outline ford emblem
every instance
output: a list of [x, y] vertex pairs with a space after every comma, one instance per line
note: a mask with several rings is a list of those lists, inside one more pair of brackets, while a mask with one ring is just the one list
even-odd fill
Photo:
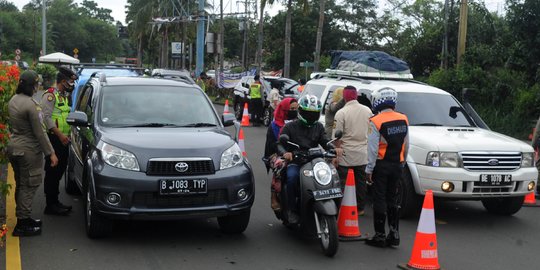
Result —
[[175, 168], [178, 172], [182, 173], [187, 171], [189, 167], [187, 163], [183, 162], [179, 162], [175, 164]]
[[499, 164], [499, 160], [497, 159], [490, 159], [489, 161], [488, 159], [488, 164], [492, 166], [495, 166]]

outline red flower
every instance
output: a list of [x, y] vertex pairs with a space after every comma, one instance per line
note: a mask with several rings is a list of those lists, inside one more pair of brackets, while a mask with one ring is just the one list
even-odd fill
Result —
[[17, 81], [19, 80], [20, 71], [18, 67], [14, 65], [13, 65], [8, 69], [7, 76], [13, 78]]
[[4, 82], [9, 80], [8, 79], [6, 76], [0, 75], [0, 82]]
[[6, 128], [6, 125], [0, 123], [0, 130], [2, 130]]
[[4, 89], [1, 85], [0, 87], [0, 92], [3, 92], [4, 90]]

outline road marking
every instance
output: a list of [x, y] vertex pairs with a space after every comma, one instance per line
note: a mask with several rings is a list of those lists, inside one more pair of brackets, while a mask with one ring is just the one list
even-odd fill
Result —
[[20, 249], [19, 237], [15, 237], [11, 234], [16, 225], [15, 206], [15, 188], [14, 173], [10, 164], [8, 167], [8, 183], [12, 186], [6, 200], [6, 211], [7, 225], [9, 230], [6, 236], [6, 270], [20, 270], [23, 268], [21, 266]]

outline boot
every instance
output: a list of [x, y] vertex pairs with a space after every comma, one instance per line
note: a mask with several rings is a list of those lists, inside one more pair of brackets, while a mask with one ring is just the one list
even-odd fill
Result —
[[67, 216], [69, 213], [71, 211], [66, 208], [63, 208], [56, 204], [50, 204], [52, 205], [48, 205], [45, 207], [44, 214], [50, 215]]
[[31, 225], [35, 227], [41, 227], [42, 225], [42, 221], [40, 219], [36, 219], [29, 218], [25, 219], [24, 219], [26, 223]]
[[13, 236], [18, 236], [16, 237], [25, 236], [33, 236], [41, 234], [41, 227], [37, 226], [34, 226], [29, 219], [18, 219], [15, 227], [12, 233]]
[[71, 211], [72, 210], [72, 206], [70, 205], [65, 205], [63, 204], [59, 201], [57, 201], [56, 204], [59, 208], [63, 208], [69, 210], [67, 211]]
[[273, 191], [271, 193], [271, 208], [275, 211], [279, 211], [281, 207], [280, 208], [280, 204], [277, 193]]
[[389, 233], [386, 237], [386, 240], [387, 246], [399, 246], [400, 242], [399, 231], [399, 206], [388, 207], [388, 217]]
[[385, 230], [386, 216], [384, 213], [380, 213], [374, 212], [374, 221], [375, 235], [371, 238], [367, 240], [366, 239], [366, 244], [377, 247], [386, 247], [386, 237]]

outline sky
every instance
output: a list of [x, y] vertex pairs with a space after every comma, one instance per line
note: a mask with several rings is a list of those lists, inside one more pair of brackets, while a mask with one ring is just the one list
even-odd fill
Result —
[[[92, 0], [97, 3], [99, 7], [111, 9], [112, 11], [112, 16], [115, 20], [120, 22], [125, 25], [125, 7], [128, 0]], [[237, 12], [238, 9], [243, 10], [244, 8], [240, 1], [234, 0], [224, 0], [224, 13]], [[503, 12], [504, 8], [504, 0], [483, 0], [489, 10], [494, 11]], [[267, 11], [270, 16], [273, 16], [279, 12], [279, 10], [283, 10], [285, 8], [281, 5], [277, 3], [267, 9], [266, 13]], [[20, 9], [25, 5], [31, 1], [29, 0], [7, 0], [13, 3]], [[219, 0], [206, 0], [215, 6], [216, 13], [219, 9]], [[380, 7], [384, 6], [385, 0], [379, 0]], [[81, 3], [83, 0], [75, 0], [76, 3]], [[445, 0], [438, 0], [442, 2]]]

